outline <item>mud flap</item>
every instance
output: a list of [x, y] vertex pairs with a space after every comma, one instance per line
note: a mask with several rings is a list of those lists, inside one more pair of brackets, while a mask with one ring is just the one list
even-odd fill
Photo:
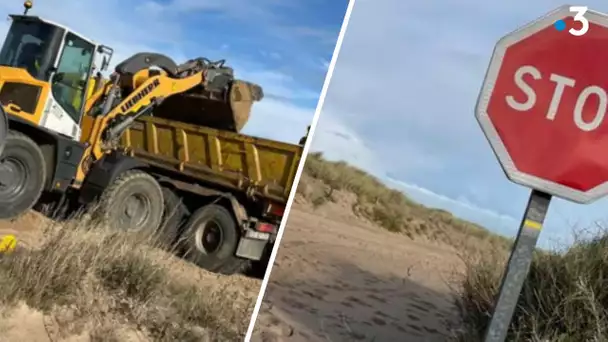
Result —
[[243, 237], [242, 236], [240, 240], [236, 252], [236, 256], [247, 259], [255, 261], [261, 260], [267, 245], [270, 243], [270, 234], [257, 232], [253, 230], [247, 230]]
[[0, 155], [1, 155], [5, 146], [6, 141], [8, 134], [8, 117], [1, 104], [0, 105]]

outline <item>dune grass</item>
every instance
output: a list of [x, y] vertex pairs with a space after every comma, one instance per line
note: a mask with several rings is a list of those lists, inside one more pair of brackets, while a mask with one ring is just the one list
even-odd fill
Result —
[[[512, 321], [509, 332], [509, 341], [608, 341], [608, 233], [604, 232], [595, 238], [577, 241], [566, 253], [538, 251], [535, 255]], [[489, 321], [505, 260], [486, 255], [468, 263], [466, 275], [456, 301], [463, 323], [463, 330], [458, 336], [461, 341], [479, 341]]]
[[[46, 237], [38, 248], [19, 249], [9, 254], [0, 255], [0, 306], [7, 308], [15, 307], [19, 302], [25, 302], [29, 307], [40, 310], [54, 317], [65, 334], [80, 334], [85, 332], [91, 340], [106, 341], [122, 341], [124, 337], [112, 335], [120, 333], [119, 326], [136, 331], [148, 341], [239, 341], [243, 339], [253, 307], [256, 291], [252, 289], [250, 293], [242, 293], [242, 286], [231, 286], [230, 280], [222, 281], [216, 275], [208, 274], [156, 248], [149, 237], [134, 235], [95, 226], [82, 217], [60, 225], [49, 225], [45, 232]], [[206, 283], [204, 276], [212, 280]], [[195, 276], [200, 273], [203, 278]]]
[[[316, 208], [335, 200], [334, 192], [339, 191], [349, 192], [355, 194], [357, 199], [352, 208], [354, 213], [390, 231], [403, 233], [413, 238], [417, 236], [424, 236], [433, 240], [443, 241], [461, 246], [463, 239], [474, 240], [476, 245], [481, 241], [504, 249], [511, 245], [511, 240], [492, 233], [480, 226], [460, 219], [445, 210], [428, 208], [415, 202], [409, 198], [401, 191], [389, 187], [380, 180], [364, 171], [350, 165], [342, 161], [330, 161], [325, 159], [321, 153], [315, 151], [307, 157], [305, 168], [306, 177], [301, 180], [298, 189], [299, 194], [309, 200]], [[306, 179], [316, 181], [315, 185]]]

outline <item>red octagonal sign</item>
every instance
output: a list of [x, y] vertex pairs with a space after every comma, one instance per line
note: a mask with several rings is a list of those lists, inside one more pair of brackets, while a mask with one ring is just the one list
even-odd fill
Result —
[[[578, 29], [580, 25], [567, 5], [556, 10], [523, 28], [504, 37], [496, 45], [476, 108], [476, 117], [509, 179], [516, 183], [566, 199], [581, 203], [587, 203], [608, 194], [608, 75], [608, 17], [604, 14], [589, 11], [584, 15], [589, 23], [588, 31], [583, 36], [574, 36], [567, 31], [571, 28]], [[567, 29], [559, 31], [553, 24], [558, 20], [565, 20]]]

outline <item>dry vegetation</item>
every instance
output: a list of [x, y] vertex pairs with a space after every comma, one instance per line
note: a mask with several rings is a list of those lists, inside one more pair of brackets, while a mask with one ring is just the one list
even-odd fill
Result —
[[151, 246], [149, 237], [136, 236], [95, 227], [84, 218], [60, 225], [56, 224], [46, 228], [44, 241], [37, 248], [19, 249], [10, 254], [0, 255], [0, 304], [6, 312], [24, 302], [31, 308], [42, 311], [57, 324], [56, 338], [86, 334], [89, 341], [126, 341], [129, 333], [141, 341], [237, 341], [243, 339], [258, 289], [256, 281], [242, 277], [223, 277], [207, 273]]
[[[481, 227], [456, 218], [444, 211], [427, 208], [413, 202], [400, 192], [388, 188], [375, 178], [343, 162], [329, 162], [319, 153], [308, 156], [304, 181], [298, 188], [299, 193], [318, 207], [334, 200], [336, 191], [347, 191], [356, 194], [357, 202], [352, 209], [357, 215], [391, 231], [403, 233], [413, 238], [423, 236], [460, 247], [461, 257], [465, 262], [466, 270], [460, 281], [454, 286], [455, 300], [460, 316], [462, 328], [456, 339], [463, 341], [480, 341], [490, 318], [495, 298], [511, 241], [493, 234]], [[608, 242], [608, 232], [593, 240], [581, 240], [564, 253], [537, 251], [510, 327], [508, 341], [608, 341]]]
[[325, 160], [321, 153], [313, 153], [308, 156], [305, 167], [306, 176], [301, 180], [298, 190], [299, 194], [309, 200], [314, 206], [318, 207], [328, 202], [336, 201], [336, 191], [343, 191], [355, 193], [357, 200], [352, 209], [357, 216], [370, 221], [390, 231], [405, 234], [411, 238], [424, 237], [432, 240], [445, 242], [460, 248], [463, 244], [478, 246], [482, 241], [484, 246], [503, 248], [510, 245], [510, 241], [503, 237], [491, 233], [484, 228], [472, 223], [457, 218], [447, 211], [428, 208], [412, 201], [400, 191], [389, 188], [373, 176], [344, 162], [334, 162]]
[[[540, 252], [536, 253], [523, 289], [509, 332], [509, 341], [608, 341], [608, 233], [591, 240], [581, 240], [564, 253]], [[499, 287], [501, 267], [496, 266], [505, 264], [486, 254], [486, 257], [469, 263], [464, 282], [457, 301], [464, 325], [464, 331], [461, 337], [463, 341], [478, 341], [489, 321], [489, 313], [492, 309], [494, 295]]]

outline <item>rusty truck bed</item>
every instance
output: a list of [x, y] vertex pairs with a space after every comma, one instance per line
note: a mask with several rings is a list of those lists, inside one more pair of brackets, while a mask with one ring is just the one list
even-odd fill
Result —
[[131, 155], [152, 165], [181, 173], [208, 183], [216, 184], [226, 188], [284, 203], [287, 201], [302, 152], [301, 146], [224, 131], [153, 117], [145, 117], [138, 120], [122, 135], [120, 145]]

